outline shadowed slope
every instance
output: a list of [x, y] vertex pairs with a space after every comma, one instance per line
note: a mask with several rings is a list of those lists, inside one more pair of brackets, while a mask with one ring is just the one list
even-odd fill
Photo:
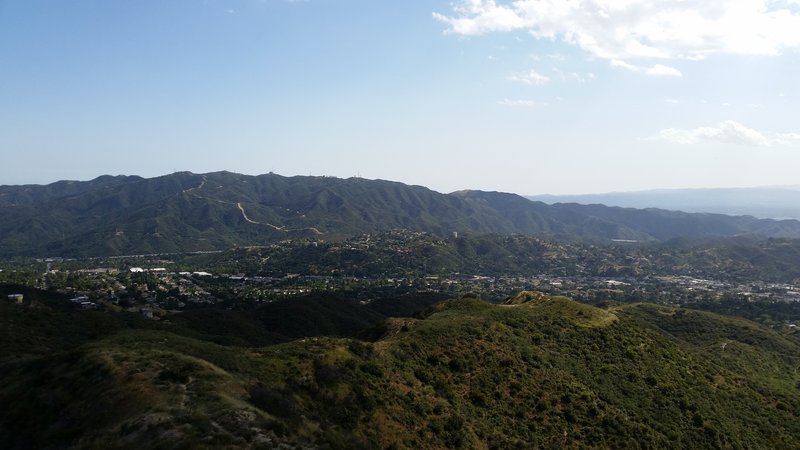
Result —
[[[387, 321], [382, 339], [372, 342], [326, 337], [308, 338], [264, 348], [225, 347], [161, 331], [143, 330], [122, 331], [72, 350], [45, 355], [8, 360], [0, 366], [0, 399], [9, 407], [0, 418], [0, 437], [10, 448], [47, 447], [75, 444], [88, 448], [112, 441], [123, 447], [274, 447], [280, 444], [338, 448], [507, 448], [511, 447], [654, 448], [790, 448], [800, 430], [796, 367], [800, 362], [800, 347], [795, 337], [780, 335], [751, 322], [687, 310], [637, 304], [610, 311], [535, 293], [520, 293], [504, 305], [492, 305], [473, 297], [444, 301], [416, 317]], [[57, 421], [54, 411], [64, 411]]]

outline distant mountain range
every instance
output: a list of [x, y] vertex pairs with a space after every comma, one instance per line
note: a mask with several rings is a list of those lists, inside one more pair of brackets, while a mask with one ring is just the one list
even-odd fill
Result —
[[658, 208], [678, 211], [716, 213], [731, 215], [750, 215], [761, 218], [789, 219], [800, 219], [800, 185], [780, 187], [728, 188], [692, 189], [671, 189], [577, 195], [548, 195], [526, 196], [529, 200], [545, 202], [549, 204], [562, 203], [597, 204], [633, 208]]
[[446, 236], [459, 233], [540, 234], [571, 238], [637, 240], [665, 240], [677, 237], [725, 236], [742, 235], [800, 238], [800, 222], [793, 220], [768, 220], [745, 216], [734, 217], [718, 214], [694, 214], [654, 209], [633, 209], [598, 205], [560, 204], [549, 205], [510, 193], [467, 191], [442, 194], [423, 187], [387, 181], [356, 178], [344, 179], [325, 177], [285, 177], [274, 174], [250, 176], [226, 172], [199, 174], [181, 172], [149, 179], [133, 176], [102, 176], [90, 181], [61, 181], [47, 185], [0, 186], [0, 256], [100, 256], [218, 250], [236, 246], [259, 245], [286, 238], [338, 239], [356, 234], [402, 228]]

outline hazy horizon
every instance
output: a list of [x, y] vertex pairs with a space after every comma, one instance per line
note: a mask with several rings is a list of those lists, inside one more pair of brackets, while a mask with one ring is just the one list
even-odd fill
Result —
[[795, 1], [662, 2], [594, 0], [564, 2], [560, 0], [391, 2], [308, 0], [240, 0], [111, 2], [96, 0], [70, 2], [6, 0], [0, 3], [0, 126], [0, 185], [45, 184], [64, 179], [87, 180], [108, 172], [154, 177], [182, 170], [199, 173], [223, 170], [248, 174], [321, 175], [393, 180], [446, 192], [467, 189], [561, 195], [667, 189], [785, 185], [796, 183], [796, 167], [800, 167], [800, 128], [794, 118], [800, 62], [800, 5]]
[[[504, 191], [497, 189], [480, 189], [467, 187], [450, 191], [439, 190], [423, 184], [413, 183], [398, 179], [374, 178], [365, 177], [358, 174], [347, 176], [342, 176], [318, 174], [285, 174], [273, 172], [257, 173], [248, 173], [233, 171], [228, 172], [249, 176], [257, 176], [269, 174], [273, 174], [284, 177], [306, 176], [317, 177], [329, 177], [342, 179], [357, 178], [395, 182], [410, 185], [419, 185], [440, 193], [450, 193], [462, 190], [476, 190], [495, 191], [511, 193], [530, 198], [545, 198], [550, 197], [559, 198], [603, 196], [660, 193], [666, 194], [687, 191], [720, 191], [743, 190], [775, 190], [800, 191], [800, 184], [792, 185], [771, 185], [749, 186], [721, 187], [673, 188], [659, 188], [625, 191], [583, 192], [571, 194], [535, 193]], [[0, 184], [0, 186], [12, 186], [37, 185], [42, 186], [58, 182], [86, 182], [105, 176], [115, 177], [120, 176], [130, 176], [146, 178], [154, 178], [168, 176], [177, 173], [187, 172], [199, 175], [209, 173], [226, 171], [222, 169], [206, 172], [198, 172], [187, 170], [182, 170], [151, 176], [145, 176], [133, 173], [104, 173], [81, 179], [71, 179], [65, 178], [39, 183]]]

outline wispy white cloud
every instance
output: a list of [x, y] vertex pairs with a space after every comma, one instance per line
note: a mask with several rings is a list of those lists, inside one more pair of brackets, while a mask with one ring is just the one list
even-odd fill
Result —
[[522, 108], [530, 108], [538, 106], [544, 106], [547, 104], [537, 102], [530, 100], [522, 100], [518, 99], [514, 100], [505, 98], [507, 99], [498, 100], [497, 104], [504, 106]]
[[731, 120], [727, 120], [714, 127], [700, 127], [692, 129], [682, 129], [672, 128], [664, 129], [648, 139], [653, 140], [664, 140], [685, 145], [690, 145], [704, 143], [718, 143], [751, 146], [774, 146], [800, 143], [800, 133], [769, 133], [750, 128], [738, 122]]
[[661, 76], [682, 77], [682, 72], [673, 67], [658, 64], [648, 67], [634, 65], [618, 59], [614, 59], [610, 61], [612, 67], [622, 68], [627, 70], [652, 76]]
[[550, 78], [537, 72], [538, 71], [532, 70], [521, 72], [516, 72], [507, 78], [512, 81], [523, 83], [528, 85], [532, 85], [537, 86], [547, 84], [550, 80]]
[[447, 25], [447, 32], [467, 36], [524, 29], [536, 38], [562, 41], [580, 47], [595, 57], [605, 59], [631, 60], [645, 58], [698, 60], [714, 54], [776, 55], [787, 49], [800, 47], [800, 12], [796, 6], [796, 0], [781, 1], [769, 0], [713, 0], [663, 1], [641, 0], [521, 0], [502, 2], [495, 0], [460, 0], [449, 14], [433, 13], [433, 17]]
[[561, 70], [557, 68], [553, 68], [554, 72], [560, 77], [562, 81], [572, 81], [580, 83], [585, 83], [591, 81], [595, 79], [594, 73], [590, 72], [582, 73], [574, 72], [566, 72]]
[[621, 68], [636, 72], [640, 72], [642, 69], [639, 67], [621, 60], [617, 59], [612, 59], [609, 64], [613, 67]]
[[659, 64], [657, 64], [645, 70], [645, 74], [653, 76], [661, 76], [678, 77], [682, 77], [682, 72], [675, 68]]
[[692, 99], [669, 97], [664, 97], [663, 100], [664, 103], [675, 105], [683, 104], [688, 105], [707, 105], [709, 102], [705, 99]]
[[461, 4], [453, 5], [454, 11], [457, 17], [451, 17], [434, 12], [433, 17], [450, 25], [453, 33], [464, 35], [476, 35], [491, 31], [510, 31], [526, 27], [526, 21], [512, 8], [497, 5], [494, 0], [466, 0]]

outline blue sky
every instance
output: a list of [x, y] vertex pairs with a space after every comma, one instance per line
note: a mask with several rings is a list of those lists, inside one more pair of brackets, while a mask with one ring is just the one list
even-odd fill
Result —
[[559, 194], [670, 188], [800, 184], [800, 122], [796, 116], [800, 73], [800, 1], [731, 0], [668, 2], [637, 0], [399, 1], [279, 0], [0, 0], [0, 184], [46, 183], [62, 179], [88, 180], [102, 174], [160, 175], [182, 170], [197, 172], [224, 170], [253, 174], [360, 176], [424, 185], [442, 192], [471, 188], [533, 194]]

